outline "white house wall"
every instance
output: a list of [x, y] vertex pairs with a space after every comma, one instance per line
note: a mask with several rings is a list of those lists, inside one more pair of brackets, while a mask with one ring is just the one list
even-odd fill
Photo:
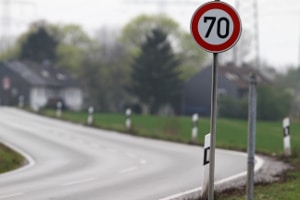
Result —
[[69, 109], [74, 110], [76, 111], [81, 110], [83, 102], [83, 95], [81, 89], [77, 88], [66, 88], [61, 91], [62, 95], [63, 98], [66, 105]]
[[30, 107], [34, 109], [38, 109], [45, 106], [47, 102], [47, 98], [46, 89], [43, 87], [33, 87], [30, 91], [30, 97], [29, 99]]

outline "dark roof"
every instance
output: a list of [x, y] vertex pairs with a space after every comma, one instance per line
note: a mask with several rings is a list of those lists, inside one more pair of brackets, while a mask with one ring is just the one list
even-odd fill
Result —
[[267, 84], [271, 82], [258, 70], [248, 65], [243, 65], [239, 67], [237, 67], [234, 65], [230, 63], [227, 64], [219, 67], [219, 72], [223, 74], [227, 79], [231, 81], [240, 88], [248, 88], [249, 86], [250, 75], [251, 73], [255, 73], [257, 77], [257, 82], [260, 83]]
[[50, 62], [45, 62], [41, 64], [39, 64], [34, 62], [26, 61], [19, 62], [21, 61], [6, 61], [8, 62], [4, 62], [4, 65], [14, 72], [18, 74], [20, 76], [26, 81], [32, 85], [51, 86], [74, 86], [78, 87], [79, 83], [67, 73], [60, 69], [56, 66], [49, 63]]

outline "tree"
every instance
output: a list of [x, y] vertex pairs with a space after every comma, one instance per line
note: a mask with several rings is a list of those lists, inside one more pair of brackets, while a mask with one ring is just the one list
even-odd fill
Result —
[[291, 117], [298, 119], [300, 118], [300, 67], [289, 67], [286, 73], [282, 73], [277, 75], [275, 84], [276, 82], [277, 87], [284, 88], [286, 92], [288, 92], [292, 97], [291, 102], [291, 106], [290, 113]]
[[44, 60], [48, 60], [56, 63], [60, 67], [74, 74], [78, 75], [79, 71], [78, 70], [82, 65], [83, 60], [83, 56], [86, 52], [90, 50], [92, 45], [96, 44], [97, 42], [89, 37], [88, 34], [83, 31], [81, 27], [75, 24], [50, 24], [44, 21], [39, 21], [32, 23], [28, 31], [25, 32], [19, 36], [15, 44], [1, 52], [0, 58], [3, 60], [12, 59], [29, 59], [35, 61], [40, 62]]
[[170, 103], [174, 109], [178, 109], [180, 102], [182, 80], [179, 78], [180, 74], [178, 68], [180, 63], [172, 51], [171, 45], [167, 38], [167, 34], [159, 28], [154, 28], [146, 37], [145, 42], [141, 46], [141, 53], [134, 61], [131, 76], [132, 82], [128, 89], [129, 92], [138, 98], [141, 103], [149, 106], [151, 114], [157, 113], [162, 106]]
[[159, 28], [167, 34], [173, 48], [176, 54], [180, 55], [181, 59], [180, 69], [182, 78], [187, 79], [197, 72], [202, 68], [204, 63], [206, 59], [207, 53], [202, 50], [199, 46], [197, 46], [190, 33], [186, 33], [185, 31], [181, 30], [179, 24], [172, 19], [164, 15], [140, 15], [131, 21], [123, 28], [120, 39], [125, 44], [126, 44], [128, 55], [127, 55], [129, 63], [137, 57], [141, 51], [141, 44], [145, 42], [147, 33], [148, 34], [155, 28]]
[[[288, 91], [277, 88], [270, 86], [269, 86], [262, 85], [258, 87], [257, 94], [258, 94], [257, 101], [257, 118], [261, 120], [276, 120], [281, 119], [289, 114], [291, 105], [291, 101], [292, 97], [290, 93]], [[281, 90], [281, 92], [277, 91]]]
[[60, 42], [56, 50], [57, 58], [58, 56], [58, 61], [57, 61], [59, 66], [68, 70], [68, 71], [72, 71], [76, 73], [76, 74], [79, 73], [79, 68], [82, 67], [83, 61], [83, 56], [86, 52], [90, 50], [92, 45], [96, 42], [88, 36], [87, 33], [84, 32], [80, 26], [73, 24], [68, 24], [66, 25], [53, 25], [52, 27], [58, 35]]
[[56, 49], [59, 43], [59, 41], [49, 33], [49, 31], [44, 23], [37, 23], [39, 24], [34, 24], [32, 31], [27, 36], [21, 43], [20, 48], [20, 53], [19, 58], [22, 60], [30, 60], [38, 62], [42, 62], [45, 60], [51, 61], [52, 62], [56, 62], [57, 58], [56, 53]]
[[114, 112], [123, 111], [126, 100], [127, 94], [123, 86], [128, 83], [129, 75], [128, 67], [124, 67], [123, 61], [124, 53], [124, 49], [123, 44], [115, 39], [113, 30], [103, 29], [97, 33], [95, 42], [91, 45], [90, 49], [83, 54], [83, 64], [79, 71], [80, 73], [80, 78], [85, 88], [89, 103], [95, 106], [97, 110], [107, 112]]

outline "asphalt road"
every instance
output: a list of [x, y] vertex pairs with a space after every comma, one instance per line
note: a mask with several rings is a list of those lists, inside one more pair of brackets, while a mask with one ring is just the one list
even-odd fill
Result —
[[[169, 199], [173, 195], [200, 187], [202, 182], [202, 148], [198, 147], [148, 139], [135, 137], [114, 132], [95, 129], [44, 117], [11, 108], [0, 107], [0, 141], [12, 146], [26, 156], [29, 162], [26, 166], [18, 170], [0, 175], [0, 199], [29, 200], [52, 200], [56, 199], [65, 200], [146, 200]], [[246, 171], [246, 155], [229, 151], [216, 150], [216, 181], [221, 181], [227, 178], [231, 179], [242, 174]]]

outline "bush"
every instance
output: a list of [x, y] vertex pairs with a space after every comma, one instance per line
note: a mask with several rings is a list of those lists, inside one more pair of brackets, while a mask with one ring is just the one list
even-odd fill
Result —
[[45, 108], [50, 109], [57, 109], [57, 103], [60, 102], [62, 103], [62, 110], [66, 110], [67, 108], [67, 107], [63, 99], [61, 98], [50, 98], [49, 100], [48, 98], [47, 104], [46, 102]]

